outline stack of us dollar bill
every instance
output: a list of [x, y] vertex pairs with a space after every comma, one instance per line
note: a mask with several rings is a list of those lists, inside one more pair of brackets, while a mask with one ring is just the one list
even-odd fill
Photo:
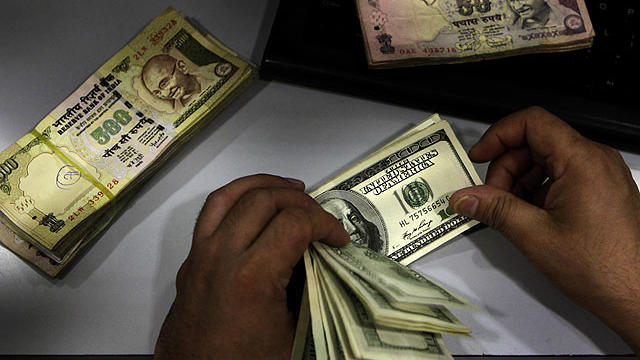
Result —
[[567, 51], [589, 47], [595, 35], [584, 0], [362, 0], [356, 0], [368, 59], [369, 67], [393, 67], [462, 62], [532, 53]]
[[169, 8], [152, 21], [132, 40], [85, 81], [30, 132], [0, 154], [0, 241], [7, 247], [51, 276], [57, 275], [78, 253], [85, 245], [102, 232], [148, 179], [184, 144], [248, 86], [255, 75], [255, 68], [210, 35], [197, 29], [175, 10]]
[[343, 248], [334, 248], [315, 242], [304, 256], [307, 283], [299, 316], [293, 352], [293, 359], [393, 359], [451, 358], [440, 333], [469, 336], [470, 330], [454, 317], [444, 306], [474, 307], [466, 301], [437, 283], [405, 266], [477, 224], [474, 220], [459, 215], [449, 210], [449, 199], [454, 192], [465, 187], [482, 183], [448, 123], [436, 114], [367, 157], [359, 163], [311, 193], [323, 208], [338, 218], [350, 235], [351, 242]]

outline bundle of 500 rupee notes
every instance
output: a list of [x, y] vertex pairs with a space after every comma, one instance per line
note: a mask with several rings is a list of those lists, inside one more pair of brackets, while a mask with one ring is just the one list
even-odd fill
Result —
[[55, 276], [70, 263], [88, 243], [102, 232], [148, 179], [184, 144], [250, 84], [256, 73], [255, 68], [210, 35], [197, 29], [180, 14], [170, 7], [151, 22], [121, 50], [112, 57], [65, 99], [30, 132], [0, 153], [0, 241], [11, 250], [49, 275]]
[[[142, 30], [133, 40], [102, 66], [27, 134], [0, 154], [0, 240], [6, 247], [50, 276], [57, 276], [94, 239], [99, 236], [160, 166], [243, 90], [255, 76], [255, 68], [211, 36], [197, 29], [173, 9], [167, 9]], [[449, 210], [449, 198], [457, 189], [482, 183], [448, 123], [435, 114], [394, 139], [311, 193], [321, 206], [340, 220], [352, 238], [350, 244], [338, 249], [315, 243], [304, 255], [307, 282], [300, 309], [292, 358], [387, 359], [397, 355], [403, 358], [450, 358], [440, 334], [469, 336], [470, 332], [445, 306], [473, 308], [466, 300], [406, 266], [478, 223]]]

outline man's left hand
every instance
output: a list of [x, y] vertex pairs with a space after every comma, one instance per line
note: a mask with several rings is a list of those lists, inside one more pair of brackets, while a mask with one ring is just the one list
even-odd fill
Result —
[[312, 241], [321, 241], [332, 246], [345, 246], [349, 238], [340, 223], [303, 192], [304, 184], [300, 181], [267, 175], [255, 175], [236, 180], [210, 194], [197, 220], [191, 250], [178, 273], [176, 282], [177, 296], [163, 325], [155, 349], [157, 359], [199, 359], [206, 358], [229, 359], [289, 359], [295, 327], [293, 316], [287, 309], [286, 289], [294, 266]]

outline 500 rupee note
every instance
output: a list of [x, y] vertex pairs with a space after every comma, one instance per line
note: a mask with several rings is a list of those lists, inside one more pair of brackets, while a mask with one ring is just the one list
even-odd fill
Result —
[[254, 75], [254, 68], [208, 34], [202, 34], [177, 12], [170, 7], [151, 22], [121, 50], [104, 64], [27, 134], [0, 154], [0, 220], [16, 235], [33, 245], [57, 263], [64, 263], [102, 217], [120, 199], [135, 191], [183, 144], [209, 121], [250, 82]]

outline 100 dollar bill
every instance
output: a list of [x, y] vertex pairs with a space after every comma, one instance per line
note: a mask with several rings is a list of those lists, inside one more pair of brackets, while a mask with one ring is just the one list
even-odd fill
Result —
[[449, 199], [454, 192], [464, 187], [481, 184], [478, 176], [448, 123], [436, 114], [386, 144], [349, 169], [311, 193], [323, 208], [338, 218], [350, 236], [351, 242], [343, 247], [335, 248], [316, 242], [304, 255], [307, 294], [296, 332], [294, 359], [324, 358], [335, 359], [387, 359], [392, 357], [446, 359], [451, 357], [442, 340], [442, 333], [468, 336], [471, 331], [444, 307], [451, 305], [474, 309], [473, 305], [436, 282], [398, 263], [408, 264], [478, 223], [449, 210]]
[[595, 35], [584, 0], [375, 0], [356, 0], [369, 63], [373, 67], [388, 67], [435, 63], [446, 63], [466, 61], [536, 52], [566, 51], [590, 46]]
[[383, 254], [403, 264], [408, 264], [436, 248], [478, 223], [474, 220], [454, 213], [449, 209], [449, 199], [454, 192], [465, 187], [481, 184], [481, 180], [449, 125], [436, 114], [383, 147], [344, 173], [331, 180], [311, 193], [323, 208], [338, 218], [349, 234], [352, 241]]

